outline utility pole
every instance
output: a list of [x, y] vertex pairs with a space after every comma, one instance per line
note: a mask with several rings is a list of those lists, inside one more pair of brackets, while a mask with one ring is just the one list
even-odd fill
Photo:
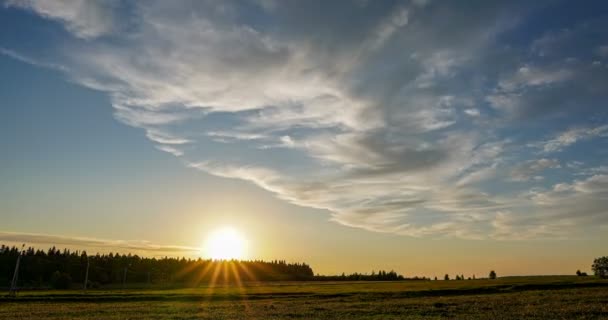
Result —
[[125, 289], [126, 285], [127, 270], [129, 266], [130, 265], [126, 266], [125, 265], [123, 276], [123, 289]]
[[87, 254], [86, 259], [87, 257], [87, 263], [84, 282], [83, 288], [86, 293], [88, 281], [89, 269], [90, 264], [89, 257]]
[[16, 296], [16, 294], [18, 278], [19, 269], [22, 256], [25, 250], [24, 251], [25, 244], [22, 244], [22, 249], [18, 256], [13, 276], [9, 293], [9, 296]]

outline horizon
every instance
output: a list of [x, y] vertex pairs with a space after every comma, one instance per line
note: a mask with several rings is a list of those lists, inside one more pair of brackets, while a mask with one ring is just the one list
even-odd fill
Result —
[[589, 272], [594, 258], [605, 255], [608, 231], [608, 2], [541, 1], [455, 2], [428, 0], [394, 1], [187, 1], [181, 2], [0, 0], [0, 243], [19, 246], [75, 248], [89, 252], [188, 257], [304, 261], [320, 274], [360, 273], [379, 269], [433, 278], [446, 274], [485, 275], [495, 269], [499, 276], [572, 275], [578, 270]]
[[[246, 258], [220, 258], [204, 257], [201, 255], [191, 257], [175, 255], [143, 255], [133, 254], [129, 251], [123, 252], [116, 251], [98, 252], [91, 253], [85, 250], [79, 250], [75, 248], [52, 246], [46, 248], [33, 246], [19, 247], [15, 245], [7, 245], [0, 242], [0, 245], [8, 249], [17, 249], [22, 254], [31, 249], [35, 252], [40, 251], [47, 253], [53, 249], [63, 253], [66, 249], [71, 254], [86, 254], [87, 257], [116, 255], [125, 256], [136, 256], [142, 259], [155, 259], [159, 260], [168, 259], [174, 259], [179, 260], [183, 259], [194, 262], [235, 263], [255, 262], [270, 263], [274, 263], [277, 261], [282, 261], [288, 264], [303, 264], [309, 266], [314, 272], [315, 270], [314, 266], [309, 264], [305, 261], [296, 261], [284, 260], [279, 258], [267, 259], [258, 259], [254, 257]], [[475, 280], [488, 279], [488, 274], [496, 269], [488, 270], [487, 274], [482, 275], [452, 272], [447, 272], [440, 275], [423, 275], [398, 272], [392, 269], [388, 270], [381, 267], [365, 271], [355, 271], [351, 273], [341, 272], [330, 274], [314, 273], [314, 276], [328, 277], [344, 275], [348, 276], [353, 274], [368, 275], [372, 274], [377, 271], [396, 272], [398, 276], [403, 276], [405, 280], [444, 280], [442, 276], [449, 275], [451, 280], [456, 280], [451, 276], [456, 276], [465, 275], [461, 280]], [[578, 276], [578, 273], [562, 274], [540, 274], [506, 275], [497, 273], [496, 278], [524, 277]], [[584, 270], [577, 269], [577, 272], [582, 272], [586, 274], [592, 274], [590, 265], [589, 270], [583, 269]], [[264, 280], [250, 280], [254, 282]]]

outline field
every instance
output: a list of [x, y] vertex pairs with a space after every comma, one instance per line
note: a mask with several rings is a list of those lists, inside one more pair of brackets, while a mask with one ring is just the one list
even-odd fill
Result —
[[180, 319], [434, 319], [608, 319], [608, 280], [601, 280], [590, 277], [511, 277], [492, 280], [433, 281], [374, 282], [302, 282], [248, 283], [241, 286], [208, 286], [186, 289], [158, 289], [92, 290], [83, 295], [81, 291], [40, 291], [20, 292], [17, 298], [0, 297], [0, 319]]

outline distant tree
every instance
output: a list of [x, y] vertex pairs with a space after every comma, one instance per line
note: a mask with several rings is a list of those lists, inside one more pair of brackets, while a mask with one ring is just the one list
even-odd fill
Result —
[[446, 280], [450, 280], [449, 275], [447, 274], [445, 274], [444, 279], [444, 280], [448, 281]]
[[489, 279], [496, 279], [497, 276], [495, 271], [493, 270], [491, 270], [489, 274]]
[[608, 277], [608, 256], [603, 256], [605, 257], [600, 257], [595, 259], [592, 265], [592, 271], [593, 269], [595, 275], [599, 277], [604, 278]]
[[438, 280], [436, 276], [435, 275], [434, 279], [436, 282]]

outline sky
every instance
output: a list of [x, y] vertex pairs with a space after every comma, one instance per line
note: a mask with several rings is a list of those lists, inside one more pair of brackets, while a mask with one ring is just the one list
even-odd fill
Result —
[[249, 241], [247, 257], [309, 262], [318, 273], [365, 272], [386, 268], [408, 275], [441, 276], [445, 274], [485, 275], [492, 268], [500, 275], [573, 274], [577, 269], [588, 270], [594, 257], [605, 255], [608, 230], [608, 5], [603, 1], [439, 1], [435, 0], [383, 1], [171, 1], [3, 0], [0, 9], [0, 242], [136, 253], [149, 256], [206, 256], [200, 249], [207, 234], [227, 225], [239, 230]]

